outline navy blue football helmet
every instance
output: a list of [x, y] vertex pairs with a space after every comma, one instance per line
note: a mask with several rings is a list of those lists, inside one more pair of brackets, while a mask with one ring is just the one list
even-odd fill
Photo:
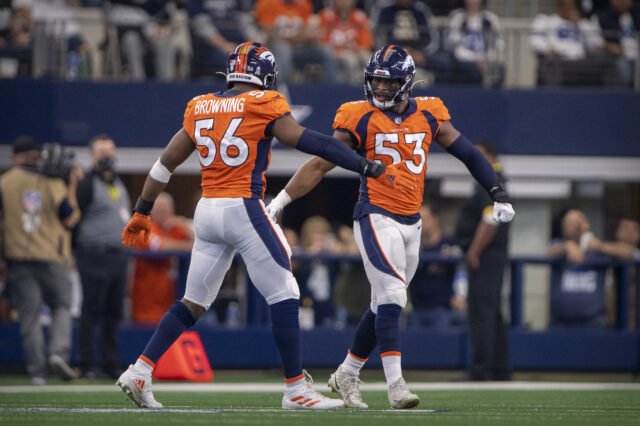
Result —
[[[366, 66], [364, 71], [365, 75], [364, 86], [366, 98], [372, 105], [380, 109], [386, 110], [391, 108], [405, 100], [408, 99], [415, 77], [415, 65], [413, 59], [405, 49], [396, 45], [387, 45], [374, 53]], [[386, 89], [381, 88], [374, 81], [375, 78], [387, 79], [392, 81]]]
[[261, 43], [249, 41], [241, 44], [236, 47], [233, 53], [231, 53], [227, 62], [227, 72], [226, 76], [227, 86], [230, 88], [233, 82], [237, 82], [248, 83], [257, 85], [264, 90], [272, 90], [275, 86], [277, 78], [277, 68], [275, 59], [272, 53], [265, 47]]

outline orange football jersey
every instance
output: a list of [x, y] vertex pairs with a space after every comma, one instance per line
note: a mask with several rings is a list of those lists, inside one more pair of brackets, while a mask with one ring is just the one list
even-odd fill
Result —
[[360, 101], [345, 103], [338, 110], [334, 120], [333, 129], [347, 131], [356, 142], [357, 151], [368, 158], [387, 164], [405, 163], [401, 167], [415, 175], [419, 186], [416, 190], [406, 194], [401, 194], [370, 178], [361, 177], [359, 202], [369, 203], [395, 214], [406, 215], [413, 215], [417, 213], [423, 200], [424, 180], [427, 167], [426, 163], [429, 148], [442, 123], [451, 119], [447, 109], [439, 98], [431, 97], [409, 98], [409, 106], [403, 113], [399, 114], [378, 109], [366, 101]]
[[202, 196], [208, 198], [263, 198], [266, 185], [264, 174], [268, 168], [270, 159], [272, 138], [269, 134], [268, 128], [273, 121], [290, 112], [290, 108], [284, 96], [276, 91], [255, 90], [246, 92], [228, 91], [198, 96], [189, 102], [184, 115], [183, 126], [194, 142], [199, 152], [202, 176]]

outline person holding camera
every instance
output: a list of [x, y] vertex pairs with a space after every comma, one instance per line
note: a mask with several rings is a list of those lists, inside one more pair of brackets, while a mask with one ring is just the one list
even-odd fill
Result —
[[76, 379], [76, 373], [68, 364], [71, 346], [71, 283], [68, 273], [68, 262], [70, 258], [70, 230], [76, 225], [79, 215], [75, 193], [78, 181], [82, 175], [81, 170], [70, 163], [72, 156], [57, 144], [50, 144], [43, 152], [31, 136], [20, 136], [13, 141], [13, 167], [0, 177], [0, 208], [3, 216], [2, 227], [3, 256], [6, 260], [8, 273], [8, 294], [11, 305], [18, 312], [22, 342], [28, 371], [33, 385], [45, 385], [47, 361], [44, 336], [40, 320], [43, 304], [47, 305], [51, 312], [51, 322], [49, 328], [48, 365], [63, 380]]
[[118, 378], [120, 366], [119, 367], [117, 336], [118, 326], [122, 315], [127, 276], [127, 259], [121, 241], [121, 232], [130, 219], [130, 199], [125, 186], [115, 173], [116, 151], [115, 143], [108, 135], [98, 134], [90, 140], [89, 147], [92, 164], [92, 169], [79, 184], [77, 195], [81, 218], [74, 235], [74, 255], [82, 283], [83, 301], [79, 325], [79, 359], [82, 378], [93, 379], [101, 372], [95, 370], [94, 359], [95, 328], [100, 324], [101, 334], [102, 373], [111, 378]]

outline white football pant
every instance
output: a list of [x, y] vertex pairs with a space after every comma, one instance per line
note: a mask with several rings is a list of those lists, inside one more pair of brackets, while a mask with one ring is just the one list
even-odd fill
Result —
[[378, 214], [371, 214], [354, 222], [354, 233], [357, 245], [362, 256], [366, 273], [371, 286], [371, 309], [373, 313], [377, 313], [377, 306], [384, 304], [396, 304], [404, 308], [407, 302], [407, 287], [414, 275], [418, 265], [421, 228], [421, 221], [408, 225], [402, 224], [384, 215]]
[[224, 276], [229, 269], [236, 251], [241, 255], [247, 268], [250, 279], [269, 305], [288, 299], [300, 297], [299, 289], [290, 267], [291, 250], [279, 225], [271, 220], [265, 212], [262, 200], [237, 198], [201, 198], [195, 211], [194, 222], [195, 240], [186, 285], [185, 298], [190, 301], [208, 309], [215, 299], [220, 289]]

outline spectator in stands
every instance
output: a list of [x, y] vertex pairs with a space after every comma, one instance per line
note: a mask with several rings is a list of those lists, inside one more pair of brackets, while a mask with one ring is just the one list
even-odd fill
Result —
[[247, 40], [259, 40], [263, 37], [258, 34], [251, 17], [242, 7], [239, 1], [215, 0], [190, 0], [188, 6], [193, 52], [193, 59], [192, 76], [210, 76], [225, 69], [228, 57], [237, 45]]
[[[135, 271], [131, 295], [132, 313], [132, 321], [138, 323], [158, 323], [169, 308], [175, 303], [176, 297], [175, 279], [171, 276], [174, 265], [171, 258], [137, 258], [136, 262]], [[183, 251], [187, 253], [191, 250], [194, 241], [193, 226], [187, 218], [175, 215], [175, 210], [173, 198], [169, 193], [161, 193], [156, 200], [151, 215], [151, 225], [150, 236], [147, 242], [139, 240], [136, 248], [154, 252], [171, 251]]]
[[35, 25], [32, 19], [31, 0], [0, 0], [0, 77], [31, 76], [33, 31]]
[[589, 20], [582, 18], [576, 4], [576, 0], [557, 0], [557, 12], [552, 15], [539, 15], [534, 19], [530, 41], [532, 48], [539, 58], [538, 75], [539, 85], [617, 85], [617, 77], [613, 61], [610, 56], [603, 53], [604, 42], [598, 27]]
[[41, 157], [39, 148], [34, 139], [28, 136], [20, 136], [13, 141], [13, 167], [1, 176], [0, 183], [0, 207], [2, 211], [2, 239], [8, 272], [8, 292], [11, 305], [18, 313], [22, 344], [25, 355], [27, 371], [34, 385], [46, 385], [47, 352], [40, 317], [45, 303], [51, 311], [51, 323], [49, 327], [48, 364], [61, 379], [68, 380], [78, 377], [68, 364], [72, 341], [70, 308], [71, 302], [71, 285], [68, 268], [70, 253], [70, 230], [76, 225], [79, 215], [76, 199], [77, 182], [81, 177], [81, 170], [77, 168], [72, 169], [67, 185], [62, 178], [45, 176], [38, 170], [37, 165]]
[[343, 224], [338, 231], [338, 242], [339, 246], [338, 251], [346, 255], [356, 256], [357, 261], [353, 262], [350, 261], [344, 262], [340, 265], [340, 270], [336, 279], [334, 290], [334, 304], [336, 311], [336, 326], [341, 327], [347, 325], [355, 326], [359, 323], [360, 319], [369, 307], [370, 302], [368, 298], [362, 296], [370, 293], [371, 287], [368, 281], [364, 267], [360, 257], [352, 228]]
[[620, 81], [621, 85], [630, 86], [633, 82], [634, 72], [638, 57], [638, 31], [640, 31], [640, 6], [634, 8], [631, 0], [611, 0], [609, 8], [597, 12], [596, 17], [603, 34], [605, 41], [605, 49], [612, 54], [615, 58]]
[[504, 77], [504, 66], [499, 61], [504, 45], [500, 32], [498, 16], [483, 8], [484, 0], [464, 0], [464, 7], [453, 11], [449, 17], [445, 34], [444, 47], [450, 58], [447, 69], [442, 70], [438, 75], [440, 81], [448, 83], [463, 83], [480, 84], [484, 83], [488, 86], [500, 86]]
[[[455, 293], [453, 284], [456, 271], [456, 263], [425, 262], [427, 263], [420, 263], [414, 277], [409, 286], [412, 308], [409, 312], [409, 324], [413, 326], [426, 326], [443, 327], [464, 324], [466, 315], [466, 300]], [[460, 251], [455, 244], [455, 239], [442, 234], [438, 212], [431, 206], [425, 204], [419, 209], [422, 222], [421, 239], [421, 254], [439, 254], [445, 256], [456, 254]]]
[[430, 0], [427, 2], [434, 16], [447, 16], [454, 10], [463, 7], [464, 0]]
[[566, 263], [553, 265], [551, 277], [551, 326], [588, 327], [606, 327], [606, 318], [604, 314], [605, 300], [605, 280], [606, 266], [591, 266], [590, 262], [607, 259], [589, 248], [594, 238], [589, 229], [589, 224], [584, 214], [576, 209], [571, 209], [565, 213], [562, 219], [562, 238], [553, 240], [548, 253], [550, 257], [564, 258]]
[[33, 18], [36, 23], [36, 33], [33, 45], [38, 47], [34, 61], [34, 75], [38, 77], [45, 75], [51, 75], [71, 80], [78, 78], [90, 78], [90, 60], [89, 47], [80, 32], [80, 28], [73, 15], [72, 8], [80, 4], [80, 0], [33, 0]]
[[[592, 238], [588, 248], [603, 254], [609, 256], [622, 260], [627, 260], [640, 261], [640, 248], [637, 247], [640, 240], [640, 222], [628, 218], [623, 218], [619, 220], [615, 233], [615, 239], [612, 241], [602, 241], [596, 238]], [[629, 296], [630, 308], [630, 330], [636, 329], [636, 312], [637, 308], [636, 303], [637, 299], [636, 295], [637, 289], [635, 276], [640, 272], [636, 268], [632, 268], [630, 278]], [[618, 287], [611, 286], [608, 290], [607, 295], [608, 299], [606, 309], [609, 324], [615, 324], [616, 302], [615, 293]]]
[[337, 63], [339, 72], [338, 79], [341, 83], [356, 85], [362, 84], [362, 71], [370, 56], [373, 45], [373, 38], [370, 28], [370, 24], [367, 16], [362, 10], [355, 8], [356, 0], [332, 0], [332, 6], [322, 9], [319, 14], [320, 23], [322, 34], [321, 38], [322, 43], [331, 47]]
[[578, 0], [580, 10], [583, 15], [591, 18], [595, 14], [596, 14], [602, 10], [609, 8], [609, 0]]
[[313, 16], [313, 7], [310, 0], [257, 0], [254, 10], [257, 22], [266, 35], [267, 44], [277, 60], [278, 68], [278, 76], [280, 80], [286, 82], [291, 78], [290, 73], [294, 66], [303, 70], [307, 64], [321, 63], [323, 71], [320, 78], [326, 83], [333, 84], [337, 75], [337, 66], [330, 48], [320, 44], [320, 30], [317, 20], [317, 16]]
[[120, 368], [118, 346], [118, 327], [122, 316], [127, 277], [128, 261], [121, 243], [121, 232], [130, 219], [130, 198], [125, 186], [115, 172], [117, 154], [115, 142], [107, 135], [100, 134], [93, 137], [88, 144], [93, 167], [79, 184], [77, 195], [81, 218], [74, 235], [74, 254], [82, 285], [83, 300], [79, 325], [79, 362], [82, 378], [95, 379], [99, 372], [95, 368], [96, 357], [94, 353], [96, 327], [100, 327], [102, 373], [111, 378], [117, 378]]
[[[300, 285], [301, 299], [310, 296], [313, 301], [314, 317], [316, 326], [330, 324], [333, 316], [331, 298], [333, 283], [336, 277], [337, 271], [335, 263], [318, 260], [299, 262], [298, 266], [293, 273]], [[311, 255], [321, 255], [336, 252], [335, 238], [331, 231], [331, 226], [325, 218], [318, 216], [312, 216], [304, 221], [300, 235], [301, 246], [304, 253]]]
[[370, 16], [376, 38], [376, 46], [383, 46], [389, 44], [396, 44], [405, 48], [412, 56], [416, 66], [422, 70], [418, 78], [426, 78], [424, 70], [427, 66], [429, 56], [437, 51], [439, 44], [438, 32], [433, 24], [431, 11], [425, 3], [412, 0], [378, 0], [376, 4], [372, 7]]
[[[509, 380], [511, 375], [508, 363], [508, 335], [501, 311], [502, 289], [504, 271], [507, 261], [507, 254], [509, 225], [505, 223], [497, 223], [492, 219], [493, 203], [488, 195], [480, 186], [476, 185], [473, 196], [464, 205], [457, 223], [455, 235], [457, 242], [464, 251], [468, 275], [468, 319], [473, 350], [473, 359], [466, 378], [473, 381], [494, 380]], [[475, 145], [493, 167], [504, 186], [504, 181], [494, 145], [489, 141], [483, 141]]]
[[145, 64], [145, 56], [148, 50], [152, 51], [155, 77], [161, 80], [171, 80], [175, 77], [176, 59], [176, 52], [170, 20], [170, 15], [175, 5], [173, 1], [155, 0], [112, 0], [108, 18], [109, 23], [117, 28], [120, 50], [128, 65], [130, 76], [133, 80], [144, 80], [147, 74]]
[[597, 251], [606, 255], [625, 260], [629, 259], [636, 260], [640, 260], [640, 250], [637, 245], [640, 241], [640, 222], [627, 218], [622, 218], [619, 222], [615, 234], [615, 241], [602, 241], [597, 238], [592, 238], [589, 242], [588, 249]]

